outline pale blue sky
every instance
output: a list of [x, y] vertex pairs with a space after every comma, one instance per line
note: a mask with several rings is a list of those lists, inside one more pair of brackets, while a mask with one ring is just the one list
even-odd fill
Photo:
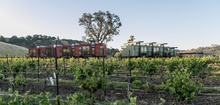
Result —
[[0, 0], [0, 35], [7, 37], [11, 37], [12, 35], [23, 36], [38, 34], [53, 36], [59, 36], [60, 38], [75, 39], [80, 40], [84, 32], [83, 26], [79, 26], [78, 20], [82, 15], [84, 13], [93, 13], [99, 11], [109, 11], [119, 16], [123, 25], [120, 29], [120, 35], [113, 37], [114, 41], [107, 44], [110, 47], [119, 48], [126, 42], [130, 35], [134, 35], [137, 40], [141, 40], [147, 42], [155, 41], [159, 43], [166, 42], [170, 46], [177, 46], [181, 50], [195, 48], [201, 46], [209, 46], [212, 44], [220, 44], [220, 0]]

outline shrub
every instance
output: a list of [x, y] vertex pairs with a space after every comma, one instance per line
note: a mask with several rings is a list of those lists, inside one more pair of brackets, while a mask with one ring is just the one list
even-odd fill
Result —
[[140, 89], [143, 88], [143, 85], [141, 81], [140, 80], [136, 80], [132, 82], [132, 88]]
[[200, 82], [194, 81], [190, 79], [190, 77], [191, 73], [186, 70], [188, 69], [183, 69], [179, 70], [176, 70], [172, 72], [170, 77], [167, 81], [166, 83], [162, 83], [162, 85], [163, 89], [169, 91], [170, 93], [175, 95], [178, 100], [193, 100], [200, 90], [198, 89], [203, 85]]

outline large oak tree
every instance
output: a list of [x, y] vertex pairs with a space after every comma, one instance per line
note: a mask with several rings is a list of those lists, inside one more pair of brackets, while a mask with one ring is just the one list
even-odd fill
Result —
[[120, 21], [120, 19], [117, 15], [113, 14], [112, 14], [108, 11], [105, 12], [99, 11], [92, 14], [88, 13], [84, 13], [80, 19], [79, 20], [79, 25], [82, 26], [80, 25], [84, 26], [85, 30], [85, 36], [83, 36], [83, 40], [94, 40], [100, 43], [107, 42], [114, 40], [112, 39], [114, 35], [118, 35], [120, 30], [119, 29], [122, 25]]

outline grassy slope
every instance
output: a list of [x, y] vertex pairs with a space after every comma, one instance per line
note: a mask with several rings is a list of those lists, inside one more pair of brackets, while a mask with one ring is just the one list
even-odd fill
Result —
[[28, 53], [28, 49], [26, 48], [15, 45], [2, 42], [0, 42], [0, 56], [6, 56], [7, 53], [9, 57], [10, 56], [19, 56], [17, 57], [26, 56], [24, 55]]
[[205, 54], [203, 55], [207, 55], [214, 56], [212, 55], [219, 56], [220, 56], [220, 45], [211, 45], [213, 46], [201, 47], [192, 49], [183, 51], [181, 52], [202, 52]]

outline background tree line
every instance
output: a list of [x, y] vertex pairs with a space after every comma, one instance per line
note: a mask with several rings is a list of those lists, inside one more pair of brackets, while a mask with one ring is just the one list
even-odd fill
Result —
[[[28, 48], [34, 48], [39, 45], [44, 46], [48, 46], [54, 44], [54, 41], [57, 40], [57, 38], [53, 36], [42, 35], [40, 34], [36, 34], [34, 35], [28, 35], [24, 37], [25, 36], [18, 37], [15, 35], [13, 35], [13, 36], [9, 38], [5, 37], [2, 35], [0, 35], [0, 41], [3, 42], [12, 44]], [[59, 40], [58, 40], [58, 44], [62, 44], [69, 45], [77, 41], [79, 42], [83, 42], [81, 41], [69, 39], [61, 39]], [[118, 49], [110, 47], [111, 48], [107, 48], [107, 55], [112, 56], [114, 56], [115, 53], [119, 51]]]
[[196, 48], [188, 50], [181, 51], [184, 52], [203, 52], [203, 55], [207, 56], [220, 57], [220, 45], [216, 44], [212, 44], [211, 46], [201, 47]]
[[5, 37], [2, 34], [0, 37], [0, 41], [8, 43], [13, 44], [24, 47], [28, 48], [32, 47], [36, 47], [38, 45], [51, 45], [51, 41], [52, 43], [55, 39], [56, 41], [56, 37], [44, 35], [36, 34], [32, 36], [30, 35], [28, 35], [24, 37], [25, 36], [18, 37], [15, 35], [13, 35], [13, 36], [9, 38]]

